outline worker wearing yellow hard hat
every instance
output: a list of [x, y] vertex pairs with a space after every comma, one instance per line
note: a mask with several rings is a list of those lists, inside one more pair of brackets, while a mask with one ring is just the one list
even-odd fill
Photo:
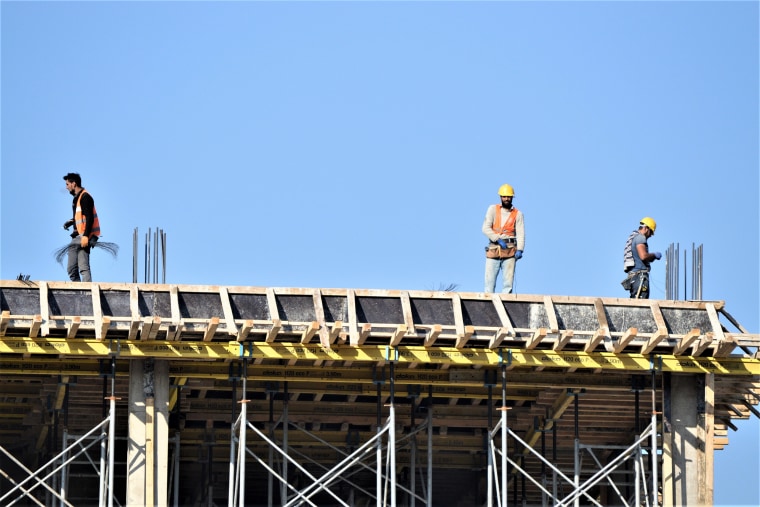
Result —
[[486, 255], [485, 278], [485, 292], [495, 292], [496, 280], [500, 271], [502, 274], [502, 293], [512, 293], [514, 286], [514, 276], [516, 261], [522, 258], [525, 242], [524, 220], [522, 212], [513, 206], [514, 188], [508, 184], [504, 184], [499, 187], [498, 192], [500, 203], [488, 207], [481, 231], [489, 238], [489, 243], [485, 249]]
[[661, 259], [662, 255], [660, 252], [648, 252], [648, 239], [655, 235], [656, 221], [652, 218], [647, 216], [640, 220], [638, 229], [633, 231], [629, 236], [626, 242], [624, 252], [624, 269], [628, 276], [622, 283], [623, 287], [630, 292], [630, 298], [648, 299], [650, 294], [649, 274], [651, 262]]

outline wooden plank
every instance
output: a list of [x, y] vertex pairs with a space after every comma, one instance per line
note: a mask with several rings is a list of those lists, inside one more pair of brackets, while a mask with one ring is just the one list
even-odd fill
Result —
[[664, 339], [668, 336], [667, 326], [664, 320], [659, 303], [656, 301], [651, 301], [650, 306], [657, 329], [642, 347], [641, 354], [648, 354]]
[[355, 290], [349, 289], [346, 294], [347, 304], [347, 322], [349, 338], [349, 342], [351, 346], [355, 346], [359, 345], [359, 338], [358, 323], [356, 307], [356, 299]]
[[10, 322], [10, 311], [4, 310], [0, 316], [0, 337], [5, 335], [8, 326]]
[[333, 327], [329, 331], [328, 339], [330, 344], [334, 344], [338, 339], [340, 335], [343, 331], [343, 322], [339, 320], [334, 322]]
[[584, 347], [584, 352], [590, 353], [594, 351], [597, 346], [604, 340], [608, 333], [608, 331], [602, 328], [600, 328], [595, 332], [587, 343]]
[[455, 348], [460, 349], [464, 348], [467, 343], [471, 337], [474, 333], [474, 327], [470, 325], [466, 325], [464, 329], [464, 333], [462, 335], [458, 335], [457, 339], [455, 343]]
[[272, 325], [268, 331], [266, 335], [265, 342], [268, 343], [272, 343], [275, 341], [278, 334], [282, 327], [282, 323], [280, 319], [272, 319]]
[[32, 322], [29, 333], [29, 337], [33, 338], [38, 337], [41, 329], [43, 320], [41, 315], [35, 315]]
[[506, 339], [509, 335], [509, 330], [504, 327], [499, 327], [496, 332], [494, 336], [489, 340], [488, 349], [494, 349], [499, 347], [505, 338]]
[[330, 345], [329, 335], [326, 323], [321, 290], [315, 289], [313, 293], [313, 300], [315, 308], [315, 313], [316, 319], [320, 326], [318, 333], [322, 347], [329, 349]]
[[130, 329], [128, 335], [128, 340], [135, 340], [141, 324], [139, 305], [139, 294], [137, 284], [130, 287], [130, 306], [131, 320]]
[[391, 337], [390, 342], [390, 346], [398, 346], [407, 332], [406, 324], [399, 324]]
[[566, 330], [561, 332], [560, 333], [560, 338], [556, 342], [553, 348], [557, 351], [563, 350], [566, 345], [571, 341], [574, 335], [574, 330]]
[[319, 323], [316, 321], [312, 321], [308, 326], [303, 332], [300, 339], [300, 344], [308, 344], [311, 340], [313, 336], [317, 333], [320, 327]]
[[435, 342], [442, 331], [442, 326], [439, 324], [435, 324], [427, 333], [423, 343], [424, 347], [431, 347]]
[[628, 345], [637, 335], [638, 331], [636, 327], [632, 327], [625, 331], [623, 335], [618, 339], [613, 348], [613, 353], [621, 353]]
[[709, 373], [704, 375], [704, 414], [700, 415], [697, 427], [697, 435], [702, 452], [697, 453], [699, 482], [698, 489], [698, 503], [704, 505], [712, 505], [714, 498], [714, 470], [715, 410], [715, 374]]
[[723, 330], [722, 326], [720, 323], [714, 303], [707, 303], [705, 306], [709, 319], [710, 323], [712, 327], [713, 339], [717, 342], [717, 346], [720, 347], [722, 343], [726, 340]]
[[220, 322], [220, 317], [210, 317], [209, 321], [203, 337], [203, 341], [206, 342], [212, 341], [217, 329]]
[[229, 335], [234, 336], [238, 334], [238, 329], [235, 320], [233, 311], [231, 306], [231, 302], [229, 292], [226, 287], [220, 287], [219, 294], [223, 311], [226, 329]]
[[93, 312], [95, 336], [98, 339], [102, 339], [103, 335], [102, 331], [103, 327], [103, 318], [99, 285], [96, 283], [91, 284], [91, 291]]
[[266, 294], [267, 304], [269, 312], [269, 317], [272, 321], [276, 320], [280, 320], [279, 309], [278, 310], [277, 300], [274, 288], [268, 287], [266, 290]]
[[699, 357], [708, 348], [712, 345], [713, 339], [713, 332], [709, 332], [704, 335], [700, 336], [700, 338], [693, 346], [691, 355], [695, 357]]
[[506, 328], [509, 336], [514, 337], [517, 335], [511, 321], [507, 313], [502, 300], [498, 293], [492, 293], [491, 298], [496, 312], [500, 320], [502, 327]]
[[551, 296], [548, 295], [544, 297], [544, 305], [547, 316], [549, 323], [549, 327], [548, 334], [557, 335], [559, 332], [559, 326], [556, 314], [556, 312], [553, 300]]
[[455, 326], [455, 330], [457, 337], [461, 337], [465, 335], [465, 328], [461, 300], [460, 296], [455, 293], [451, 293], [451, 301], [453, 309], [454, 320]]
[[39, 285], [40, 313], [42, 320], [41, 332], [43, 337], [48, 336], [50, 328], [50, 313], [48, 296], [49, 298], [48, 283], [40, 280]]
[[67, 327], [67, 338], [75, 338], [79, 328], [81, 324], [81, 316], [73, 316], [71, 323]]
[[595, 311], [599, 326], [598, 332], [600, 332], [607, 352], [612, 352], [614, 349], [614, 345], [611, 338], [609, 330], [609, 325], [603, 302], [601, 298], [595, 298], [594, 303]]
[[400, 295], [400, 300], [402, 309], [402, 313], [404, 318], [404, 322], [407, 328], [407, 333], [412, 334], [416, 334], [415, 326], [413, 316], [409, 293], [408, 291], [402, 291]]
[[528, 340], [525, 346], [526, 349], [531, 350], [537, 347], [547, 335], [548, 329], [543, 327], [535, 330], [532, 336]]
[[175, 285], [171, 285], [169, 289], [170, 301], [170, 308], [171, 314], [169, 327], [173, 330], [171, 331], [167, 331], [167, 338], [165, 339], [172, 341], [181, 339], [181, 334], [183, 326], [184, 325], [179, 304], [179, 288]]
[[237, 337], [237, 342], [242, 342], [246, 340], [249, 334], [253, 328], [254, 321], [249, 319], [244, 321], [243, 326], [239, 329]]
[[140, 341], [149, 340], [155, 340], [160, 327], [161, 322], [161, 318], [157, 316], [145, 318], [142, 323], [142, 327], [140, 335]]
[[699, 328], [694, 328], [685, 335], [680, 339], [678, 344], [673, 350], [673, 355], [683, 355], [686, 350], [693, 345], [693, 344], [700, 336], [701, 333]]

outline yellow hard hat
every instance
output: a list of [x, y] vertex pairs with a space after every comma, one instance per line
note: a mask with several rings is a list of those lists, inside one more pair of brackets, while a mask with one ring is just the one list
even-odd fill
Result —
[[640, 223], [645, 225], [654, 233], [656, 229], [656, 223], [654, 219], [650, 217], [645, 217], [640, 220]]
[[498, 193], [501, 196], [514, 196], [514, 191], [513, 187], [508, 184], [504, 184], [499, 188]]

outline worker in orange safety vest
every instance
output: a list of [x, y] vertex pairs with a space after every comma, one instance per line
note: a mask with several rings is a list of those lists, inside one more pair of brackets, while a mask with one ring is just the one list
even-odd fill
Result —
[[66, 188], [74, 198], [72, 204], [73, 217], [65, 222], [63, 226], [67, 231], [73, 224], [74, 229], [71, 234], [72, 240], [68, 250], [68, 259], [67, 270], [71, 281], [77, 281], [91, 282], [90, 257], [91, 249], [99, 239], [100, 233], [100, 225], [93, 197], [81, 185], [81, 176], [77, 173], [69, 173], [62, 177], [66, 183]]
[[489, 238], [489, 244], [486, 248], [485, 285], [485, 292], [494, 292], [498, 273], [502, 271], [502, 293], [512, 293], [514, 285], [514, 276], [516, 261], [522, 258], [525, 245], [524, 219], [522, 212], [513, 206], [514, 188], [508, 184], [503, 184], [498, 191], [501, 203], [489, 206], [482, 227], [482, 232]]

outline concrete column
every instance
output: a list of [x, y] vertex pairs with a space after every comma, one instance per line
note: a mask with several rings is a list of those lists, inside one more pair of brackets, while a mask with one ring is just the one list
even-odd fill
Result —
[[169, 389], [168, 360], [143, 359], [130, 361], [129, 399], [127, 464], [127, 482], [126, 503], [127, 507], [138, 507], [153, 506], [163, 507], [167, 505], [168, 439], [168, 411]]
[[[664, 374], [663, 433], [663, 466], [662, 475], [663, 505], [684, 506], [712, 504], [712, 465], [706, 466], [707, 462], [712, 463], [712, 437], [707, 447], [705, 438], [708, 433], [712, 433], [712, 422], [705, 417], [706, 395], [713, 396], [707, 388], [704, 375], [690, 375]], [[710, 485], [708, 492], [704, 485]], [[707, 422], [708, 432], [704, 431]]]

